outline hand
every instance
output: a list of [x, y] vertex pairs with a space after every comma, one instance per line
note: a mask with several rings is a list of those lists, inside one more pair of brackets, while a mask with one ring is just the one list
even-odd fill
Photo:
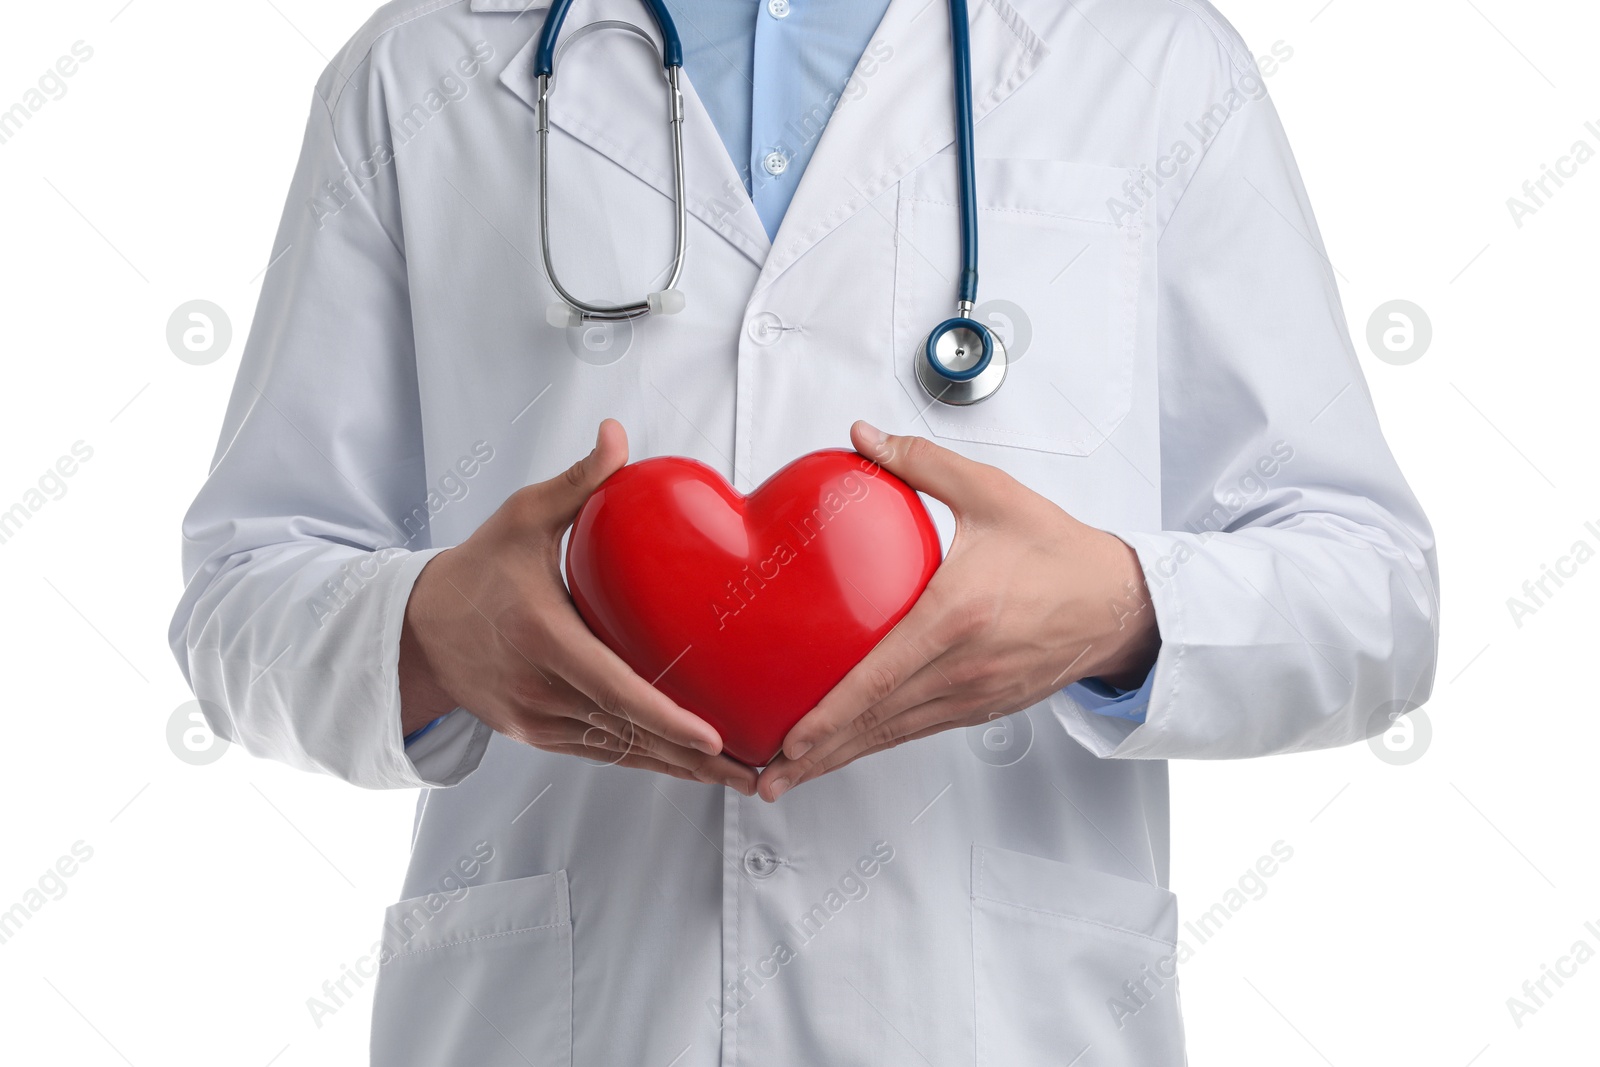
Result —
[[855, 448], [912, 486], [950, 506], [957, 524], [948, 555], [911, 611], [786, 737], [782, 754], [766, 767], [759, 780], [760, 795], [773, 802], [789, 788], [875, 752], [946, 730], [980, 724], [1031, 706], [1066, 685], [1090, 676], [1137, 687], [1154, 662], [1160, 641], [1140, 566], [1133, 550], [1115, 536], [1085, 525], [995, 467], [975, 462], [920, 438], [888, 436], [860, 421], [851, 429]]
[[726, 785], [748, 796], [755, 792], [755, 771], [721, 754], [722, 742], [713, 726], [680, 707], [638, 676], [588, 630], [572, 603], [560, 573], [561, 539], [586, 500], [605, 479], [627, 463], [628, 447], [624, 429], [612, 419], [601, 424], [595, 449], [562, 476], [517, 491], [465, 542], [434, 557], [418, 576], [407, 606], [401, 642], [400, 673], [403, 729], [407, 734], [460, 706], [500, 733], [542, 750], [657, 771], [674, 777]]

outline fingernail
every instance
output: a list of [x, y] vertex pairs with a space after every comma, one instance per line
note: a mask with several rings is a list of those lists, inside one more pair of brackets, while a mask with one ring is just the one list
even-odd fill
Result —
[[791, 783], [789, 779], [781, 777], [773, 780], [771, 784], [770, 792], [774, 802], [791, 788]]
[[750, 784], [746, 780], [734, 777], [725, 780], [724, 785], [747, 797], [753, 795], [753, 789]]
[[792, 742], [785, 750], [786, 757], [792, 760], [798, 760], [804, 757], [806, 753], [812, 749], [812, 743], [804, 741]]
[[714, 756], [720, 754], [721, 750], [720, 746], [704, 739], [696, 739], [691, 742], [693, 748], [707, 755]]
[[887, 436], [884, 432], [862, 419], [861, 424], [867, 441], [875, 448], [881, 448], [887, 440]]

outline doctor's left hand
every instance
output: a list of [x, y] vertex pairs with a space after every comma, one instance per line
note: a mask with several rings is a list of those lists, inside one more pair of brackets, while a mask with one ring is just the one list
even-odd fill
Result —
[[945, 730], [976, 725], [1025, 709], [1067, 685], [1089, 677], [1137, 689], [1154, 663], [1160, 640], [1142, 571], [1134, 551], [1114, 535], [1087, 526], [997, 468], [968, 459], [921, 438], [889, 436], [860, 421], [851, 430], [856, 449], [916, 489], [945, 503], [955, 515], [955, 534], [947, 556], [912, 610], [786, 737], [782, 753], [762, 771], [759, 794], [771, 802], [788, 789], [872, 753]]

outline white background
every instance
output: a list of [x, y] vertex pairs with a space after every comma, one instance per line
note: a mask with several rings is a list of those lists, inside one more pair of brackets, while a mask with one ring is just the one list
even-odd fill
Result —
[[[1268, 81], [1299, 156], [1389, 439], [1437, 528], [1444, 579], [1444, 636], [1430, 747], [1406, 767], [1383, 762], [1369, 747], [1244, 763], [1173, 765], [1174, 887], [1195, 920], [1281, 839], [1294, 855], [1181, 973], [1194, 1065], [1482, 1065], [1594, 1062], [1600, 959], [1586, 965], [1518, 1028], [1505, 1002], [1582, 939], [1600, 951], [1600, 866], [1595, 857], [1597, 559], [1517, 626], [1506, 602], [1581, 539], [1600, 549], [1600, 486], [1595, 477], [1598, 159], [1517, 228], [1505, 201], [1582, 138], [1600, 150], [1599, 14], [1592, 4], [1435, 0], [1232, 0], [1224, 10], [1260, 56], [1281, 40], [1294, 54]], [[375, 795], [229, 752], [212, 766], [188, 766], [167, 747], [167, 720], [189, 696], [166, 648], [165, 626], [179, 592], [178, 521], [206, 471], [320, 68], [366, 18], [370, 0], [87, 0], [8, 4], [0, 48], [0, 110], [16, 102], [78, 40], [94, 55], [0, 152], [0, 352], [0, 511], [14, 504], [79, 440], [94, 455], [0, 552], [0, 646], [5, 649], [0, 912], [18, 902], [80, 840], [94, 852], [0, 952], [0, 1058], [15, 1063], [308, 1065], [364, 1063], [371, 989], [316, 1026], [305, 1002], [370, 947], [405, 864], [414, 795]], [[174, 308], [203, 297], [231, 315], [236, 337], [226, 357], [206, 367], [179, 362], [164, 338]], [[1433, 347], [1409, 366], [1381, 362], [1365, 349], [1368, 317], [1393, 298], [1417, 302], [1433, 321]]]

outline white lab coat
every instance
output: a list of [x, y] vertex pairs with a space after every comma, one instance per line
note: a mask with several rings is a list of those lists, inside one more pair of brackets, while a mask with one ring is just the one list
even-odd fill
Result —
[[[834, 116], [771, 245], [691, 84], [686, 91], [690, 224], [685, 313], [640, 322], [625, 355], [577, 346], [545, 320], [553, 294], [539, 263], [531, 45], [546, 5], [515, 0], [411, 0], [386, 6], [336, 59], [318, 87], [302, 155], [212, 472], [184, 526], [187, 589], [172, 629], [173, 647], [220, 733], [254, 753], [377, 788], [422, 787], [410, 871], [387, 922], [374, 1032], [374, 1063], [581, 1066], [1181, 1064], [1181, 1026], [1170, 961], [1181, 932], [1168, 882], [1167, 759], [1245, 757], [1351, 743], [1387, 726], [1384, 708], [1425, 699], [1433, 678], [1438, 600], [1431, 531], [1382, 439], [1303, 187], [1250, 53], [1211, 7], [1198, 0], [976, 0], [972, 12], [984, 299], [1022, 308], [1031, 340], [998, 396], [969, 410], [927, 405], [911, 374], [913, 347], [953, 306], [958, 257], [947, 15], [929, 0], [894, 0], [876, 38], [887, 50]], [[635, 458], [674, 453], [706, 461], [746, 491], [805, 451], [843, 445], [852, 419], [919, 434], [1005, 470], [1086, 522], [1118, 533], [1140, 553], [1164, 641], [1145, 725], [1093, 715], [1061, 694], [987, 730], [950, 732], [866, 759], [767, 805], [723, 789], [539, 752], [503, 739], [461, 710], [406, 752], [397, 712], [397, 643], [410, 585], [432, 554], [465, 538], [515, 488], [555, 475], [588, 451], [604, 416], [626, 424]], [[632, 37], [600, 33], [566, 55], [553, 100], [553, 239], [564, 282], [592, 298], [631, 298], [660, 285], [671, 251], [669, 144], [659, 70]], [[649, 24], [636, 0], [579, 0], [568, 29], [604, 17]]]

